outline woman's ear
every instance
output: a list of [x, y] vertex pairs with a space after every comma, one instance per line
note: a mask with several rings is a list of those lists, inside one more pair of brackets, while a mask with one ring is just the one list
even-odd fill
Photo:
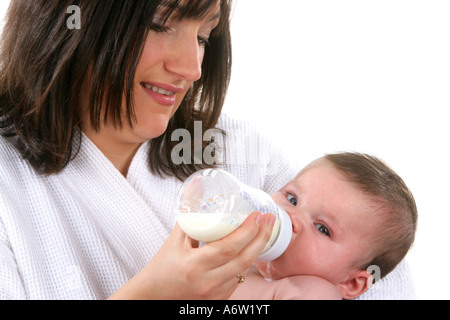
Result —
[[372, 283], [373, 279], [372, 275], [368, 272], [364, 270], [359, 270], [353, 274], [345, 281], [340, 283], [337, 287], [341, 294], [343, 299], [352, 299], [361, 295], [367, 291]]

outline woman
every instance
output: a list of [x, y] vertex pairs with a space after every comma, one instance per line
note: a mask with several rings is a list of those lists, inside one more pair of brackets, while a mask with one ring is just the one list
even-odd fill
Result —
[[[229, 80], [231, 58], [229, 28], [230, 3], [226, 1], [92, 1], [75, 3], [71, 1], [17, 1], [11, 3], [2, 39], [1, 102], [1, 154], [2, 191], [1, 228], [1, 298], [101, 298], [193, 298], [198, 297], [227, 298], [238, 284], [237, 275], [245, 271], [261, 251], [270, 233], [270, 219], [254, 215], [240, 232], [222, 242], [196, 250], [177, 227], [164, 243], [174, 224], [174, 196], [181, 180], [206, 165], [189, 163], [175, 166], [171, 160], [171, 133], [180, 127], [193, 132], [195, 119], [201, 121], [204, 130], [216, 127]], [[67, 7], [77, 5], [81, 13], [81, 29], [68, 29]], [[167, 185], [167, 194], [157, 195], [146, 179]], [[159, 207], [153, 209], [146, 196]], [[228, 248], [243, 249], [231, 252]]]
[[[230, 76], [231, 52], [229, 29], [230, 0], [205, 1], [197, 0], [43, 1], [12, 0], [2, 38], [0, 74], [0, 223], [0, 299], [155, 299], [228, 298], [239, 284], [245, 272], [263, 249], [270, 235], [274, 217], [255, 213], [234, 233], [225, 239], [199, 248], [175, 226], [175, 197], [182, 180], [197, 170], [212, 165], [197, 158], [196, 146], [192, 144], [191, 161], [174, 164], [172, 152], [178, 141], [172, 141], [172, 133], [181, 129], [197, 138], [196, 124], [201, 123], [201, 133], [218, 126], [225, 135], [224, 167], [249, 184], [273, 192], [296, 172], [279, 154], [247, 126], [220, 115]], [[69, 28], [68, 20], [73, 18], [68, 7], [80, 9], [79, 29]], [[213, 138], [201, 142], [201, 152], [211, 147]]]

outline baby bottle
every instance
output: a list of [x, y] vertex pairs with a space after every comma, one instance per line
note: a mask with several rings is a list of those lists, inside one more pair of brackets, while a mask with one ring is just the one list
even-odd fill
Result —
[[179, 225], [188, 236], [201, 242], [210, 242], [221, 239], [237, 229], [252, 212], [271, 213], [275, 215], [276, 219], [271, 237], [263, 252], [256, 261], [263, 262], [272, 261], [280, 256], [286, 249], [289, 244], [292, 233], [292, 225], [288, 214], [274, 202], [270, 195], [260, 190], [248, 186], [242, 183], [230, 173], [220, 169], [205, 169], [195, 173], [186, 180], [180, 189], [177, 198], [177, 221]]

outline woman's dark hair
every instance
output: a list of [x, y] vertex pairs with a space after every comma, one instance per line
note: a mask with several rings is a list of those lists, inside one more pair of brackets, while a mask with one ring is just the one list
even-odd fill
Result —
[[[171, 150], [174, 144], [171, 140], [171, 133], [177, 129], [188, 129], [193, 135], [194, 121], [202, 121], [203, 129], [207, 130], [216, 126], [224, 101], [229, 82], [231, 69], [231, 43], [229, 27], [230, 0], [88, 0], [60, 0], [56, 1], [38, 0], [12, 0], [7, 15], [1, 41], [0, 58], [0, 132], [3, 136], [16, 137], [18, 150], [40, 174], [54, 174], [60, 172], [76, 154], [81, 136], [79, 108], [81, 87], [88, 77], [90, 78], [90, 116], [92, 128], [98, 130], [103, 122], [110, 121], [117, 127], [123, 126], [122, 119], [127, 119], [131, 127], [135, 119], [132, 94], [135, 72], [155, 13], [162, 8], [167, 18], [176, 11], [177, 18], [199, 19], [212, 11], [220, 1], [221, 15], [219, 25], [211, 34], [202, 65], [202, 78], [193, 85], [168, 125], [166, 132], [161, 136], [152, 140], [149, 157], [151, 170], [161, 176], [168, 175], [182, 179], [206, 165], [185, 164], [175, 165], [171, 160]], [[67, 22], [70, 15], [67, 11], [70, 5], [77, 5], [81, 13], [81, 29], [68, 29]]]

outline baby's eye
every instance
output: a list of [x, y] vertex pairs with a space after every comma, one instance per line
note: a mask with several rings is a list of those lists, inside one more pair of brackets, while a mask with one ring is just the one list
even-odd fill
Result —
[[319, 231], [320, 232], [325, 235], [325, 236], [330, 237], [331, 234], [330, 231], [327, 226], [324, 225], [320, 223], [318, 223], [314, 225], [316, 226], [316, 227]]
[[298, 202], [297, 200], [292, 194], [288, 194], [287, 198], [290, 203], [295, 206], [299, 203]]

